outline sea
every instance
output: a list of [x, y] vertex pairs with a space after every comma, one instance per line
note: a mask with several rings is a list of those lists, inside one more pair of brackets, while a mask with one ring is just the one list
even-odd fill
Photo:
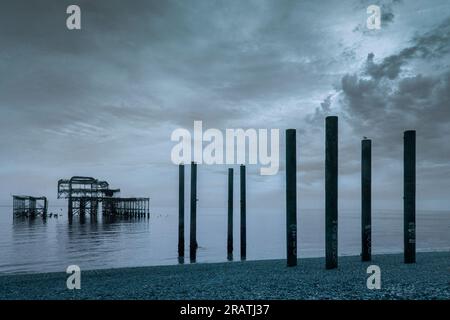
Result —
[[[4, 206], [0, 208], [0, 274], [14, 274], [56, 272], [65, 272], [69, 265], [77, 265], [83, 270], [128, 267], [170, 265], [180, 263], [177, 252], [178, 240], [178, 208], [151, 208], [150, 218], [118, 218], [113, 221], [103, 218], [101, 214], [96, 217], [87, 216], [83, 217], [75, 216], [69, 221], [65, 207], [49, 207], [52, 217], [20, 218], [13, 217], [12, 207]], [[286, 258], [286, 231], [284, 210], [267, 208], [247, 208], [247, 260], [282, 259]], [[223, 208], [205, 208], [199, 207], [197, 215], [197, 233], [198, 247], [196, 263], [227, 262], [227, 210]], [[416, 211], [417, 236], [416, 243], [418, 251], [450, 251], [450, 211]], [[394, 253], [401, 253], [403, 249], [403, 212], [399, 210], [372, 210], [372, 250], [373, 254]], [[325, 238], [324, 210], [298, 209], [298, 254], [300, 258], [324, 256]], [[339, 210], [338, 251], [340, 256], [359, 255], [361, 246], [361, 226], [360, 212], [356, 210]], [[239, 210], [234, 211], [234, 259], [239, 261], [239, 237], [240, 219]], [[189, 258], [189, 210], [186, 210], [185, 228], [186, 244], [185, 255]], [[188, 258], [182, 263], [190, 263]]]

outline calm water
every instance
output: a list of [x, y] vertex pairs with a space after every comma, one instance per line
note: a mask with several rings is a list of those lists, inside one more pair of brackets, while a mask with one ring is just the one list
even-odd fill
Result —
[[[152, 208], [151, 219], [118, 220], [114, 222], [103, 221], [100, 214], [97, 221], [93, 221], [87, 216], [84, 222], [75, 217], [71, 225], [65, 213], [57, 218], [19, 219], [13, 219], [10, 207], [2, 207], [0, 214], [0, 273], [30, 273], [54, 271], [64, 271], [69, 264], [78, 264], [82, 270], [104, 268], [174, 264], [178, 263], [177, 256], [177, 208]], [[285, 256], [284, 210], [254, 209], [248, 208], [247, 217], [247, 260], [281, 258]], [[198, 208], [198, 237], [199, 249], [197, 255], [197, 262], [211, 262], [226, 261], [226, 209]], [[429, 212], [417, 211], [417, 247], [418, 251], [439, 250], [450, 250], [450, 212]], [[402, 252], [402, 211], [373, 211], [373, 253]], [[315, 257], [324, 255], [324, 210], [299, 210], [298, 220], [299, 224], [298, 243], [300, 257]], [[357, 255], [360, 251], [360, 223], [359, 212], [341, 211], [339, 215], [339, 255]], [[235, 258], [239, 257], [239, 213], [235, 210]], [[64, 212], [59, 208], [50, 208], [49, 212]], [[186, 224], [186, 244], [188, 241], [188, 218]], [[185, 254], [188, 258], [188, 247]]]

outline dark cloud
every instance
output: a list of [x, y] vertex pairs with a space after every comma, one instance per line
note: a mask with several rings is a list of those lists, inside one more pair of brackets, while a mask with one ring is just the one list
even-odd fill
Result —
[[421, 36], [417, 36], [412, 40], [413, 45], [402, 50], [397, 54], [386, 57], [378, 64], [374, 62], [374, 56], [371, 52], [368, 56], [366, 68], [365, 72], [374, 79], [379, 79], [383, 77], [387, 77], [391, 80], [397, 78], [401, 71], [401, 68], [412, 59], [416, 58], [420, 59], [437, 58], [449, 53], [450, 45], [450, 19], [447, 19], [435, 29]]
[[[442, 114], [441, 109], [445, 107], [445, 102], [448, 97], [446, 90], [448, 83], [449, 68], [445, 63], [450, 47], [450, 18], [445, 21], [432, 30], [420, 36], [415, 36], [411, 41], [412, 45], [382, 59], [377, 63], [374, 53], [369, 53], [365, 63], [359, 73], [345, 74], [341, 80], [339, 99], [347, 118], [354, 122], [355, 127], [373, 120], [374, 124], [378, 121], [394, 115], [408, 119], [412, 114], [408, 112], [412, 110], [413, 118], [419, 118], [418, 114], [427, 110], [438, 116]], [[438, 72], [430, 69], [431, 75], [415, 74], [402, 74], [404, 66], [409, 68], [416, 63], [431, 63], [436, 61], [443, 66]], [[323, 117], [331, 113], [330, 99], [332, 95], [328, 95], [315, 112], [315, 118]], [[447, 121], [448, 117], [435, 120], [442, 121]]]
[[[417, 61], [424, 61], [428, 62], [432, 59], [446, 58], [450, 47], [450, 20], [447, 19], [435, 29], [420, 36], [415, 37], [412, 41], [413, 45], [402, 50], [398, 53], [384, 58], [380, 63], [376, 63], [373, 53], [368, 55], [366, 63], [360, 75], [354, 74], [347, 74], [341, 79], [342, 89], [341, 101], [344, 113], [354, 129], [361, 133], [365, 130], [375, 131], [377, 136], [383, 137], [387, 141], [400, 131], [407, 128], [417, 128], [423, 136], [433, 136], [434, 141], [447, 132], [441, 132], [442, 128], [450, 124], [450, 117], [444, 116], [448, 111], [448, 82], [450, 69], [444, 67], [439, 74], [433, 71], [432, 75], [414, 74], [402, 75], [402, 68]], [[433, 142], [424, 144], [431, 149], [440, 149]]]
[[380, 1], [378, 2], [380, 6], [381, 10], [381, 21], [383, 25], [384, 26], [385, 26], [393, 22], [395, 17], [394, 11], [394, 7], [400, 4], [404, 1], [400, 0], [389, 0], [387, 1]]
[[[450, 133], [450, 68], [448, 64], [449, 53], [450, 19], [445, 19], [441, 24], [429, 31], [413, 37], [408, 47], [400, 48], [398, 52], [379, 59], [372, 53], [368, 54], [365, 62], [357, 72], [344, 74], [339, 85], [333, 94], [327, 96], [312, 116], [308, 118], [310, 125], [317, 127], [323, 118], [331, 114], [340, 115], [341, 128], [348, 128], [352, 131], [340, 134], [341, 140], [341, 174], [350, 177], [357, 171], [358, 164], [353, 162], [359, 151], [359, 141], [352, 138], [367, 136], [373, 140], [375, 172], [385, 179], [380, 182], [390, 188], [396, 188], [392, 182], [396, 180], [401, 183], [401, 166], [403, 143], [403, 131], [411, 129], [417, 130], [418, 188], [420, 194], [436, 199], [443, 194], [435, 188], [447, 188], [449, 183], [436, 177], [450, 170], [448, 160], [450, 156], [450, 146], [445, 142]], [[435, 194], [430, 193], [430, 189], [435, 190]]]

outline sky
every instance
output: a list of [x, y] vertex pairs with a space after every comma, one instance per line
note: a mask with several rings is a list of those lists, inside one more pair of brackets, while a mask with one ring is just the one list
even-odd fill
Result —
[[[302, 1], [298, 0], [197, 0], [122, 1], [112, 0], [42, 1], [4, 0], [0, 5], [0, 204], [11, 204], [11, 194], [45, 195], [56, 205], [57, 180], [77, 175], [90, 176], [109, 181], [112, 187], [121, 188], [123, 196], [149, 196], [153, 207], [177, 206], [178, 167], [170, 161], [171, 151], [175, 144], [170, 138], [173, 131], [181, 127], [193, 131], [193, 120], [201, 120], [205, 129], [214, 128], [224, 131], [229, 128], [280, 129], [280, 169], [277, 175], [261, 176], [257, 165], [248, 166], [247, 187], [247, 206], [271, 208], [280, 211], [285, 209], [284, 130], [297, 128], [298, 208], [324, 208], [324, 127], [326, 115], [339, 116], [339, 207], [345, 209], [360, 209], [360, 143], [364, 136], [372, 138], [373, 204], [375, 209], [401, 209], [403, 204], [403, 130], [417, 129], [417, 205], [419, 209], [448, 210], [450, 203], [450, 143], [450, 2], [446, 0], [369, 0]], [[199, 207], [226, 207], [227, 165], [201, 165], [198, 170]], [[81, 7], [81, 30], [68, 30], [66, 9], [72, 3]], [[368, 7], [372, 3], [381, 7], [381, 30], [369, 30], [366, 25]]]

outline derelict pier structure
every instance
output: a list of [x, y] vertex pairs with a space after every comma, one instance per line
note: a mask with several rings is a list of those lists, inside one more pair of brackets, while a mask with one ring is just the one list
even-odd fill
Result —
[[48, 208], [48, 203], [47, 198], [42, 196], [38, 197], [23, 195], [13, 195], [13, 212], [14, 216], [27, 216], [32, 217], [40, 215], [46, 217]]
[[69, 216], [78, 215], [84, 215], [88, 213], [91, 215], [97, 215], [100, 202], [102, 205], [102, 214], [106, 216], [129, 216], [142, 217], [149, 216], [149, 198], [123, 198], [119, 197], [120, 189], [112, 189], [107, 181], [103, 181], [90, 177], [75, 176], [69, 179], [60, 179], [58, 182], [58, 199], [68, 199], [68, 212]]

